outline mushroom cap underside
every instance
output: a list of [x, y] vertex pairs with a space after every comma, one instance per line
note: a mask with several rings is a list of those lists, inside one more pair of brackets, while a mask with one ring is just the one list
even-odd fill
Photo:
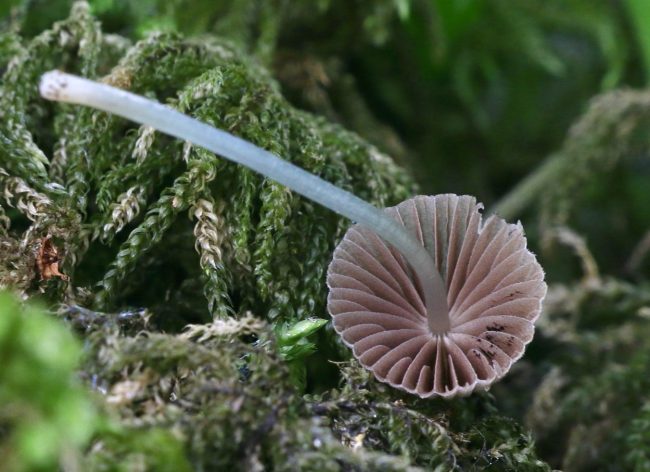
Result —
[[532, 340], [535, 322], [541, 311], [541, 304], [546, 292], [543, 270], [528, 248], [521, 224], [509, 224], [499, 217], [491, 216], [483, 221], [480, 204], [472, 196], [443, 195], [414, 197], [386, 210], [425, 246], [445, 282], [451, 327], [447, 333], [441, 335], [430, 332], [419, 282], [400, 253], [367, 228], [357, 225], [350, 228], [337, 248], [328, 270], [328, 309], [333, 319], [333, 326], [363, 366], [371, 370], [378, 380], [422, 397], [466, 395], [477, 389], [484, 389], [505, 375], [513, 363], [523, 355], [526, 344]]

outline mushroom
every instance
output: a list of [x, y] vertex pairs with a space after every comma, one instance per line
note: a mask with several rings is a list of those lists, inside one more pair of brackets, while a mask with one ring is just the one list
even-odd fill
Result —
[[482, 222], [481, 207], [474, 197], [446, 194], [434, 196], [417, 196], [385, 211], [410, 233], [414, 234], [432, 257], [445, 282], [449, 325], [444, 329], [429, 316], [421, 295], [423, 289], [402, 256], [365, 227], [353, 226], [336, 249], [328, 271], [328, 308], [333, 318], [333, 326], [364, 367], [372, 371], [376, 378], [393, 386], [422, 397], [440, 396], [447, 397], [471, 393], [474, 389], [484, 389], [503, 376], [524, 353], [525, 345], [532, 340], [535, 321], [539, 316], [546, 289], [543, 270], [528, 249], [521, 225], [508, 224], [494, 215]]
[[523, 354], [524, 347], [532, 338], [534, 321], [539, 315], [541, 302], [546, 290], [541, 267], [526, 247], [521, 226], [508, 224], [494, 216], [481, 224], [480, 206], [473, 197], [449, 195], [413, 198], [384, 211], [257, 146], [222, 130], [217, 129], [152, 100], [103, 84], [58, 71], [43, 74], [39, 91], [44, 98], [94, 107], [152, 127], [172, 136], [186, 140], [249, 168], [356, 222], [336, 250], [328, 271], [329, 296], [328, 305], [335, 328], [360, 361], [380, 380], [423, 397], [438, 395], [448, 397], [486, 387], [505, 374], [513, 362]]

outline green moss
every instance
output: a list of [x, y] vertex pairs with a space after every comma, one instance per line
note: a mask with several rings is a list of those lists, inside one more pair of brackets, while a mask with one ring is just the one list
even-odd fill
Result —
[[498, 414], [493, 397], [488, 394], [478, 394], [466, 399], [444, 400], [416, 400], [412, 396], [397, 392], [388, 386], [375, 381], [370, 373], [353, 363], [343, 368], [344, 384], [340, 390], [331, 392], [313, 402], [314, 410], [327, 418], [331, 427], [343, 443], [353, 446], [379, 450], [402, 456], [426, 470], [482, 470], [492, 466], [500, 470], [516, 471], [520, 470], [547, 471], [551, 469], [535, 454], [533, 438], [516, 422]]
[[564, 470], [583, 471], [594, 469], [611, 471], [624, 470], [643, 470], [647, 448], [639, 443], [645, 434], [644, 408], [649, 387], [646, 374], [650, 360], [647, 339], [650, 334], [645, 313], [649, 294], [647, 287], [643, 285], [634, 286], [620, 281], [597, 279], [567, 288], [556, 286], [550, 290], [550, 299], [541, 332], [547, 343], [553, 338], [555, 344], [546, 344], [551, 354], [537, 367], [546, 373], [536, 391], [526, 420], [538, 440], [541, 453], [553, 463]]
[[[270, 16], [258, 37], [243, 31], [245, 39], [213, 37], [189, 40], [176, 33], [155, 33], [131, 45], [129, 40], [103, 34], [85, 2], [74, 3], [70, 16], [18, 47], [12, 38], [1, 43], [0, 58], [7, 67], [0, 89], [0, 184], [1, 206], [0, 285], [10, 285], [25, 298], [38, 296], [57, 310], [84, 339], [83, 362], [78, 374], [97, 394], [98, 422], [78, 440], [80, 465], [90, 470], [168, 469], [173, 470], [468, 470], [492, 467], [502, 470], [549, 470], [534, 454], [532, 437], [517, 423], [499, 414], [489, 393], [449, 402], [418, 400], [379, 383], [354, 363], [328, 378], [306, 375], [305, 359], [316, 347], [314, 335], [325, 312], [325, 272], [333, 247], [350, 223], [247, 170], [205, 151], [103, 113], [77, 107], [47, 103], [38, 97], [36, 84], [42, 72], [55, 67], [77, 72], [151, 97], [262, 146], [378, 205], [391, 205], [415, 193], [413, 182], [395, 162], [352, 132], [290, 105], [264, 64], [278, 26], [264, 8], [260, 17]], [[398, 7], [404, 12], [404, 2], [362, 2], [352, 10], [374, 14], [351, 21], [335, 40], [350, 39], [361, 24], [364, 41], [381, 44]], [[51, 234], [70, 280], [42, 279], [34, 264], [41, 239]], [[326, 358], [351, 357], [337, 343], [331, 329], [318, 331], [319, 367], [326, 365]], [[340, 3], [323, 2], [319, 14], [338, 18]], [[253, 14], [255, 2], [242, 2], [242, 20]], [[59, 381], [69, 378], [75, 366], [65, 362]], [[29, 408], [39, 407], [38, 399], [26, 398]], [[74, 390], [88, 403], [88, 392]], [[319, 393], [303, 398], [305, 388]], [[300, 18], [308, 16], [302, 8], [294, 13]], [[39, 351], [34, 342], [25, 352]], [[74, 408], [73, 400], [59, 408]], [[180, 332], [189, 323], [202, 323]]]
[[87, 393], [75, 377], [74, 371], [79, 359], [80, 345], [70, 332], [54, 320], [48, 317], [38, 308], [21, 306], [15, 298], [4, 292], [0, 292], [0, 362], [3, 366], [0, 372], [0, 450], [5, 470], [48, 470], [65, 461], [68, 454], [74, 462], [90, 440], [98, 421], [98, 414]]
[[[48, 105], [37, 98], [35, 86], [41, 73], [50, 68], [63, 68], [91, 76], [98, 74], [105, 40], [83, 2], [74, 5], [71, 17], [35, 38], [9, 67], [2, 83], [4, 155], [1, 161], [8, 176], [3, 186], [11, 179], [23, 179], [28, 188], [63, 208], [57, 217], [39, 216], [32, 232], [60, 236], [73, 285], [100, 282], [95, 302], [99, 307], [119, 307], [141, 291], [133, 275], [153, 263], [161, 270], [173, 271], [179, 262], [157, 250], [189, 227], [177, 219], [180, 214], [194, 208], [202, 197], [224, 209], [219, 219], [223, 236], [211, 251], [229, 254], [212, 267], [189, 266], [186, 278], [203, 278], [212, 316], [220, 316], [249, 309], [286, 321], [309, 317], [324, 306], [324, 270], [335, 241], [343, 227], [337, 218], [277, 185], [213, 155], [102, 113], [77, 107]], [[383, 155], [357, 137], [318, 118], [293, 109], [280, 95], [276, 84], [260, 66], [224, 41], [214, 40], [197, 42], [165, 34], [152, 36], [132, 46], [106, 76], [108, 82], [162, 100], [194, 116], [228, 130], [379, 203], [399, 201], [412, 189], [404, 173]], [[113, 260], [104, 266], [83, 259], [89, 246], [101, 260]], [[168, 280], [155, 288], [159, 294], [175, 288], [163, 284], [180, 282]], [[194, 237], [201, 238], [207, 229], [197, 221]], [[202, 318], [208, 314], [202, 311], [193, 315]], [[129, 284], [128, 294], [120, 289]], [[145, 289], [152, 290], [150, 279]], [[139, 303], [156, 303], [143, 299]]]

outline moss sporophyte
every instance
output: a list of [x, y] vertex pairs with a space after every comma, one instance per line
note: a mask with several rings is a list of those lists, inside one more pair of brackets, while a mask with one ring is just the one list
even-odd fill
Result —
[[483, 222], [480, 204], [471, 196], [444, 195], [415, 197], [385, 211], [247, 141], [194, 119], [159, 103], [110, 86], [58, 71], [43, 74], [40, 85], [41, 95], [47, 99], [90, 106], [154, 128], [172, 136], [185, 140], [247, 167], [356, 222], [336, 250], [328, 271], [328, 308], [333, 318], [334, 327], [362, 364], [383, 382], [423, 397], [439, 396], [450, 397], [487, 387], [505, 374], [513, 363], [523, 355], [525, 345], [530, 342], [546, 291], [543, 271], [533, 255], [527, 249], [522, 227], [492, 216]]

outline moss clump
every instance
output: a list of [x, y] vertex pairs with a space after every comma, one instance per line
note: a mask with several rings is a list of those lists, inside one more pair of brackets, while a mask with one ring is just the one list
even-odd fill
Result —
[[[209, 304], [197, 304], [186, 320], [220, 317], [250, 309], [284, 321], [297, 321], [324, 307], [324, 270], [336, 238], [347, 224], [329, 212], [299, 198], [281, 186], [204, 151], [91, 109], [46, 104], [37, 98], [36, 83], [44, 70], [59, 67], [93, 77], [107, 73], [106, 81], [165, 102], [193, 116], [234, 133], [276, 153], [329, 180], [379, 204], [396, 202], [413, 190], [404, 173], [385, 156], [353, 134], [313, 116], [293, 109], [283, 98], [267, 72], [227, 42], [217, 40], [191, 41], [170, 34], [154, 35], [132, 46], [114, 67], [107, 68], [104, 47], [106, 41], [83, 3], [75, 4], [71, 17], [33, 39], [12, 62], [2, 81], [3, 178], [0, 182], [8, 195], [17, 181], [37, 204], [15, 206], [34, 222], [27, 235], [22, 235], [21, 247], [32, 247], [38, 237], [53, 233], [66, 256], [64, 268], [72, 277], [72, 289], [98, 282], [101, 289], [92, 296], [97, 307], [120, 307], [134, 300], [147, 306], [189, 303], [184, 287], [202, 285]], [[190, 245], [180, 240], [197, 241], [198, 261]], [[154, 280], [145, 275], [152, 269], [159, 275]], [[13, 275], [15, 281], [25, 277], [24, 270]], [[21, 236], [10, 228], [9, 236], [19, 240]], [[167, 300], [161, 300], [162, 293], [176, 293]], [[32, 212], [47, 203], [49, 211]], [[177, 217], [189, 211], [191, 221]]]
[[547, 318], [542, 326], [541, 343], [553, 341], [552, 353], [540, 368], [546, 372], [535, 394], [527, 416], [529, 425], [538, 439], [542, 453], [554, 463], [566, 470], [585, 471], [596, 467], [600, 470], [642, 470], [648, 447], [640, 447], [639, 440], [647, 434], [644, 410], [649, 383], [645, 374], [650, 366], [650, 354], [647, 343], [649, 332], [646, 315], [650, 293], [645, 285], [636, 286], [613, 279], [592, 279], [569, 288], [557, 287], [550, 290], [550, 300], [547, 304]]
[[[478, 469], [491, 465], [504, 470], [551, 470], [534, 454], [532, 439], [514, 421], [497, 415], [489, 394], [450, 403], [442, 401], [417, 401], [375, 381], [367, 372], [352, 363], [343, 369], [343, 387], [318, 396], [302, 397], [294, 386], [273, 334], [267, 324], [249, 315], [237, 320], [216, 320], [210, 324], [192, 325], [180, 335], [157, 334], [145, 314], [104, 315], [99, 319], [89, 312], [68, 308], [64, 315], [78, 329], [86, 332], [88, 347], [84, 372], [98, 390], [104, 392], [107, 410], [119, 418], [122, 429], [140, 434], [137, 448], [130, 445], [128, 434], [99, 436], [85, 459], [90, 464], [112, 464], [147, 451], [145, 439], [155, 436], [154, 432], [169, 431], [183, 444], [186, 456], [194, 470], [392, 470], [396, 471]], [[137, 331], [143, 327], [150, 331], [146, 333]]]
[[449, 401], [439, 400], [416, 400], [412, 396], [400, 393], [389, 387], [374, 380], [371, 374], [354, 363], [343, 368], [344, 386], [339, 390], [333, 390], [318, 398], [310, 398], [313, 413], [323, 416], [341, 442], [355, 449], [364, 448], [386, 452], [406, 458], [413, 464], [428, 470], [482, 470], [489, 467], [512, 471], [526, 470], [533, 471], [550, 471], [549, 466], [537, 458], [531, 436], [516, 422], [498, 414], [492, 396], [488, 394], [475, 395], [467, 399]]

